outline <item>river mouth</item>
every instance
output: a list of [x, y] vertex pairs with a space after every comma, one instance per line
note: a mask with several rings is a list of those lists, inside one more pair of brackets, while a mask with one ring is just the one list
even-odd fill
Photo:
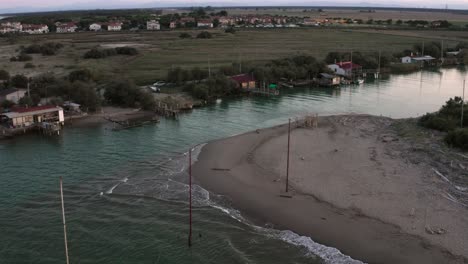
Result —
[[[64, 263], [63, 240], [58, 192], [58, 176], [64, 176], [65, 202], [70, 242], [70, 258], [90, 262], [125, 262], [130, 263], [150, 261], [162, 263], [202, 263], [205, 259], [215, 263], [227, 259], [222, 263], [313, 263], [315, 259], [308, 256], [309, 250], [267, 236], [210, 206], [200, 206], [195, 209], [195, 245], [192, 251], [187, 250], [187, 204], [167, 199], [124, 194], [137, 192], [135, 184], [137, 178], [139, 190], [163, 188], [166, 182], [158, 180], [159, 176], [171, 171], [162, 164], [170, 158], [178, 157], [188, 150], [189, 146], [286, 122], [288, 118], [314, 112], [323, 115], [347, 113], [363, 113], [388, 116], [395, 118], [414, 117], [436, 110], [450, 97], [460, 95], [466, 72], [455, 69], [444, 69], [438, 72], [423, 72], [406, 75], [391, 76], [387, 79], [339, 89], [304, 88], [288, 91], [277, 97], [257, 97], [228, 100], [182, 115], [178, 121], [162, 120], [160, 124], [123, 131], [113, 132], [102, 127], [78, 128], [66, 129], [59, 138], [47, 138], [37, 135], [30, 135], [0, 142], [1, 183], [0, 188], [0, 224], [4, 227], [1, 231], [0, 258], [6, 262]], [[185, 190], [175, 180], [167, 190]]]

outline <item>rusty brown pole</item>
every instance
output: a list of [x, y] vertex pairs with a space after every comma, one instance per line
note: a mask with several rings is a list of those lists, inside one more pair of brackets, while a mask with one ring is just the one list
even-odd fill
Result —
[[288, 132], [288, 138], [287, 155], [287, 165], [286, 182], [286, 193], [288, 192], [289, 182], [289, 172], [290, 154], [290, 140], [291, 124], [291, 120], [289, 117]]
[[190, 148], [189, 153], [189, 227], [188, 246], [191, 247], [192, 245], [192, 163], [191, 158], [192, 152], [192, 148]]
[[61, 200], [62, 212], [62, 216], [64, 232], [64, 239], [65, 249], [66, 259], [66, 263], [69, 264], [68, 248], [67, 241], [67, 237], [66, 224], [64, 206], [63, 189], [62, 185], [63, 179], [60, 175], [60, 190]]

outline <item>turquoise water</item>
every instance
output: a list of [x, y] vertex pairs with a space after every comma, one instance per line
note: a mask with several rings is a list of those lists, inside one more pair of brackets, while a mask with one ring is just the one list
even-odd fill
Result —
[[[0, 263], [65, 263], [61, 218], [58, 177], [63, 175], [71, 263], [317, 263], [312, 252], [326, 258], [310, 240], [290, 233], [256, 228], [243, 222], [238, 213], [230, 208], [225, 198], [210, 194], [199, 186], [195, 187], [194, 232], [194, 246], [188, 250], [187, 242], [188, 227], [186, 157], [183, 153], [192, 145], [284, 122], [290, 117], [299, 116], [309, 113], [329, 114], [342, 113], [364, 113], [397, 117], [412, 117], [436, 110], [450, 97], [461, 94], [463, 80], [468, 73], [458, 69], [447, 69], [439, 71], [393, 76], [374, 82], [337, 89], [304, 88], [285, 92], [279, 97], [254, 97], [223, 101], [181, 116], [179, 120], [163, 120], [160, 124], [116, 132], [111, 131], [105, 126], [90, 128], [66, 128], [60, 137], [53, 138], [36, 135], [29, 135], [6, 141], [0, 142]], [[336, 254], [327, 257], [337, 262], [346, 257]]]

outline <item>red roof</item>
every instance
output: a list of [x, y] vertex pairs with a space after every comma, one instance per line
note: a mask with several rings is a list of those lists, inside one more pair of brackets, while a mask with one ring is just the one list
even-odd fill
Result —
[[233, 76], [230, 78], [238, 83], [254, 82], [255, 80], [256, 79], [252, 76], [247, 74], [243, 74], [239, 75]]
[[363, 67], [357, 64], [355, 64], [351, 62], [341, 62], [336, 64], [339, 66], [341, 66], [339, 67], [346, 70], [351, 69], [359, 68]]
[[122, 23], [120, 22], [113, 22], [106, 24], [111, 27], [117, 27], [122, 26]]
[[212, 23], [212, 21], [208, 19], [202, 19], [204, 20], [199, 20], [198, 23], [201, 23], [208, 24]]
[[38, 111], [52, 109], [58, 108], [55, 106], [47, 105], [49, 106], [45, 106], [29, 107], [28, 108], [22, 107], [15, 107], [11, 109], [13, 111], [11, 112], [24, 113]]

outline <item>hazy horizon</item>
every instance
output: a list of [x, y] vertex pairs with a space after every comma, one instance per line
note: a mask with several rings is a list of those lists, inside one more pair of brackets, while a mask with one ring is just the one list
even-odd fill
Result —
[[161, 1], [147, 0], [124, 0], [114, 1], [111, 6], [107, 3], [95, 0], [71, 0], [64, 4], [56, 1], [48, 0], [39, 1], [33, 0], [22, 0], [12, 3], [12, 0], [0, 0], [0, 13], [12, 13], [27, 12], [50, 11], [80, 10], [91, 9], [108, 9], [131, 8], [148, 8], [181, 7], [204, 6], [209, 5], [217, 7], [230, 6], [327, 6], [348, 7], [352, 6], [361, 7], [390, 7], [413, 8], [425, 8], [444, 9], [447, 7], [450, 9], [468, 9], [468, 0], [450, 0], [443, 2], [431, 0], [431, 1], [416, 0], [408, 1], [400, 0], [392, 1], [390, 5], [388, 1], [376, 0], [371, 1], [347, 0], [339, 0], [330, 2], [324, 1], [312, 1], [296, 0], [292, 1], [278, 0], [272, 0], [265, 4], [266, 2], [241, 0], [237, 1], [229, 0], [190, 0], [186, 1], [176, 0], [165, 0]]

